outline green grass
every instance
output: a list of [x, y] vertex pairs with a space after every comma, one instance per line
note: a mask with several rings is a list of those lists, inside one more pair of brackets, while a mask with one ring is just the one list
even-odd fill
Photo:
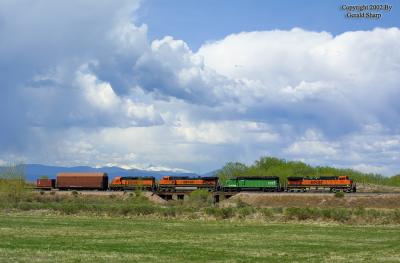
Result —
[[400, 226], [362, 226], [303, 224], [278, 224], [220, 221], [180, 220], [132, 218], [85, 217], [6, 214], [0, 214], [0, 262], [185, 262], [192, 261], [203, 262], [207, 261], [228, 262], [316, 262], [383, 261], [394, 262], [400, 260]]

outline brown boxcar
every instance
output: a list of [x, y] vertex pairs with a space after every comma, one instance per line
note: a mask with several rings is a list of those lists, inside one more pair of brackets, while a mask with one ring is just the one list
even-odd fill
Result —
[[46, 190], [50, 190], [54, 188], [55, 188], [55, 179], [37, 179], [36, 184], [36, 188]]
[[104, 173], [86, 172], [88, 173], [61, 173], [57, 174], [57, 188], [61, 190], [74, 189], [87, 189], [108, 190], [108, 174]]

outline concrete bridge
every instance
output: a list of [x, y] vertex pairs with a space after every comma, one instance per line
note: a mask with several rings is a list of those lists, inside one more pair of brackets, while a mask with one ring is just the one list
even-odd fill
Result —
[[[186, 200], [188, 199], [191, 192], [192, 191], [179, 191], [175, 192], [155, 191], [157, 192], [153, 192], [165, 200]], [[220, 201], [227, 199], [239, 193], [240, 192], [223, 192], [218, 191], [214, 192], [209, 192], [210, 196], [211, 194], [214, 202], [217, 203]]]

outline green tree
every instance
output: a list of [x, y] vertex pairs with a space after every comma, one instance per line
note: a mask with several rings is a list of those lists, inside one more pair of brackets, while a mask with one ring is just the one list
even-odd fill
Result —
[[0, 168], [0, 195], [1, 199], [7, 202], [11, 202], [13, 205], [17, 205], [21, 201], [23, 197], [27, 192], [25, 180], [25, 166], [22, 164], [10, 164]]
[[222, 169], [218, 171], [217, 175], [219, 178], [219, 180], [223, 182], [230, 178], [241, 176], [248, 170], [248, 167], [244, 164], [237, 162], [228, 162]]

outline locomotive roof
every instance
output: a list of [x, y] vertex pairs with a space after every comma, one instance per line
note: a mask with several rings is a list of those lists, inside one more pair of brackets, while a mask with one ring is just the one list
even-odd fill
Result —
[[312, 177], [302, 177], [295, 176], [291, 177], [287, 177], [288, 180], [301, 180], [305, 179], [318, 180], [334, 180], [339, 178], [339, 176], [328, 176]]
[[169, 176], [169, 179], [172, 180], [200, 180], [198, 179], [203, 180], [215, 180], [219, 178], [217, 177], [203, 177], [199, 176], [197, 177], [181, 176]]
[[155, 180], [155, 177], [151, 176], [133, 176], [135, 177], [131, 176], [123, 176], [119, 179], [124, 180]]
[[247, 176], [249, 177], [243, 176], [239, 176], [241, 177], [236, 177], [236, 179], [247, 179], [252, 180], [267, 179], [279, 179], [279, 177], [277, 176]]

